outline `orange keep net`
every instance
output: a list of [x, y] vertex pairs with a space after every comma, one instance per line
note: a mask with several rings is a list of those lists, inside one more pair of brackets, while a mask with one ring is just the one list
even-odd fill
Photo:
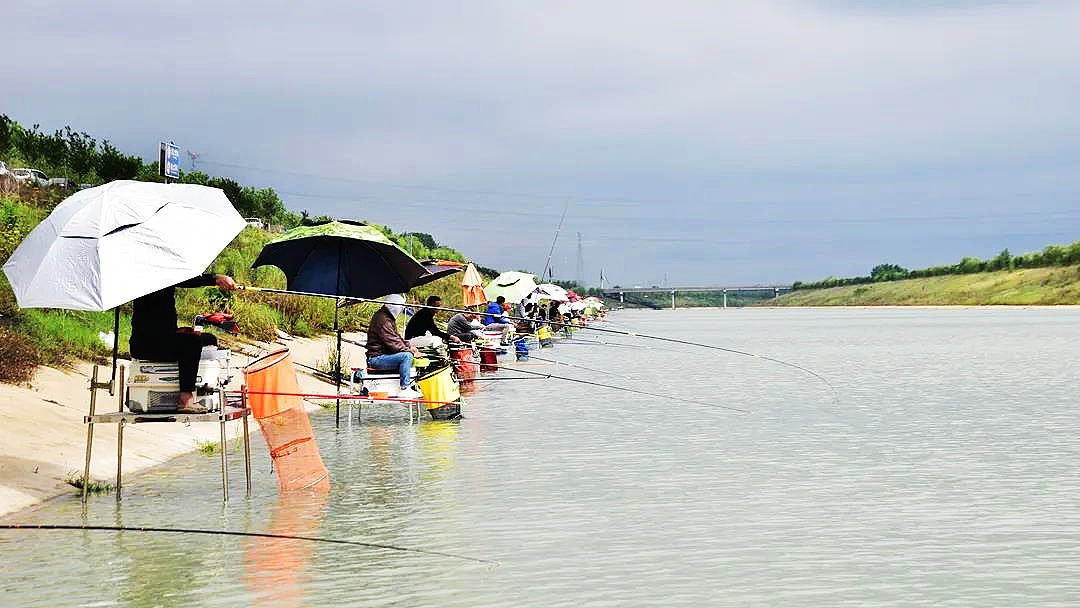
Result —
[[318, 449], [309, 419], [302, 405], [295, 371], [288, 348], [270, 353], [252, 362], [243, 369], [252, 415], [259, 423], [270, 452], [282, 491], [309, 489], [325, 491], [329, 489], [329, 475]]

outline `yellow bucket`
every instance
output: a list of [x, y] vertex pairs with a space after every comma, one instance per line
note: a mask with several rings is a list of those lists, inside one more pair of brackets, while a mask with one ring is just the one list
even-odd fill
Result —
[[417, 384], [424, 397], [426, 409], [435, 409], [456, 401], [460, 398], [459, 388], [451, 373], [452, 368], [448, 366], [437, 372], [417, 380]]

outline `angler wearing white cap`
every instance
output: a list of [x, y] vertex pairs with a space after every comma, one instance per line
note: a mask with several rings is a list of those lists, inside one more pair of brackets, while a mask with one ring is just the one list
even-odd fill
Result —
[[413, 381], [412, 377], [413, 357], [420, 354], [418, 350], [403, 339], [397, 330], [395, 319], [404, 311], [405, 299], [401, 294], [392, 294], [383, 299], [384, 305], [375, 312], [369, 325], [366, 347], [367, 365], [371, 369], [398, 370], [401, 389], [397, 396], [399, 399], [422, 400], [424, 395], [412, 388]]

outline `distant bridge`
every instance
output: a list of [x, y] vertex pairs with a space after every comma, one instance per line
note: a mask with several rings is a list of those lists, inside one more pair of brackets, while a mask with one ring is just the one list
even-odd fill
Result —
[[654, 303], [638, 298], [634, 298], [634, 294], [671, 294], [671, 309], [676, 309], [676, 295], [680, 293], [723, 293], [723, 308], [728, 307], [727, 297], [729, 293], [736, 295], [751, 293], [771, 292], [774, 298], [791, 291], [791, 285], [772, 285], [762, 286], [755, 286], [683, 287], [655, 287], [609, 288], [603, 295], [608, 298], [617, 298], [622, 303], [629, 303], [641, 305], [656, 309], [661, 308]]

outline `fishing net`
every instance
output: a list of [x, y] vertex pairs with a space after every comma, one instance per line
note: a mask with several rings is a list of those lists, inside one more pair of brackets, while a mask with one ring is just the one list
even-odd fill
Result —
[[288, 348], [268, 354], [250, 363], [243, 370], [253, 417], [259, 422], [279, 479], [279, 486], [282, 491], [308, 489], [329, 490], [328, 471], [319, 452], [308, 416], [302, 405], [295, 371]]

